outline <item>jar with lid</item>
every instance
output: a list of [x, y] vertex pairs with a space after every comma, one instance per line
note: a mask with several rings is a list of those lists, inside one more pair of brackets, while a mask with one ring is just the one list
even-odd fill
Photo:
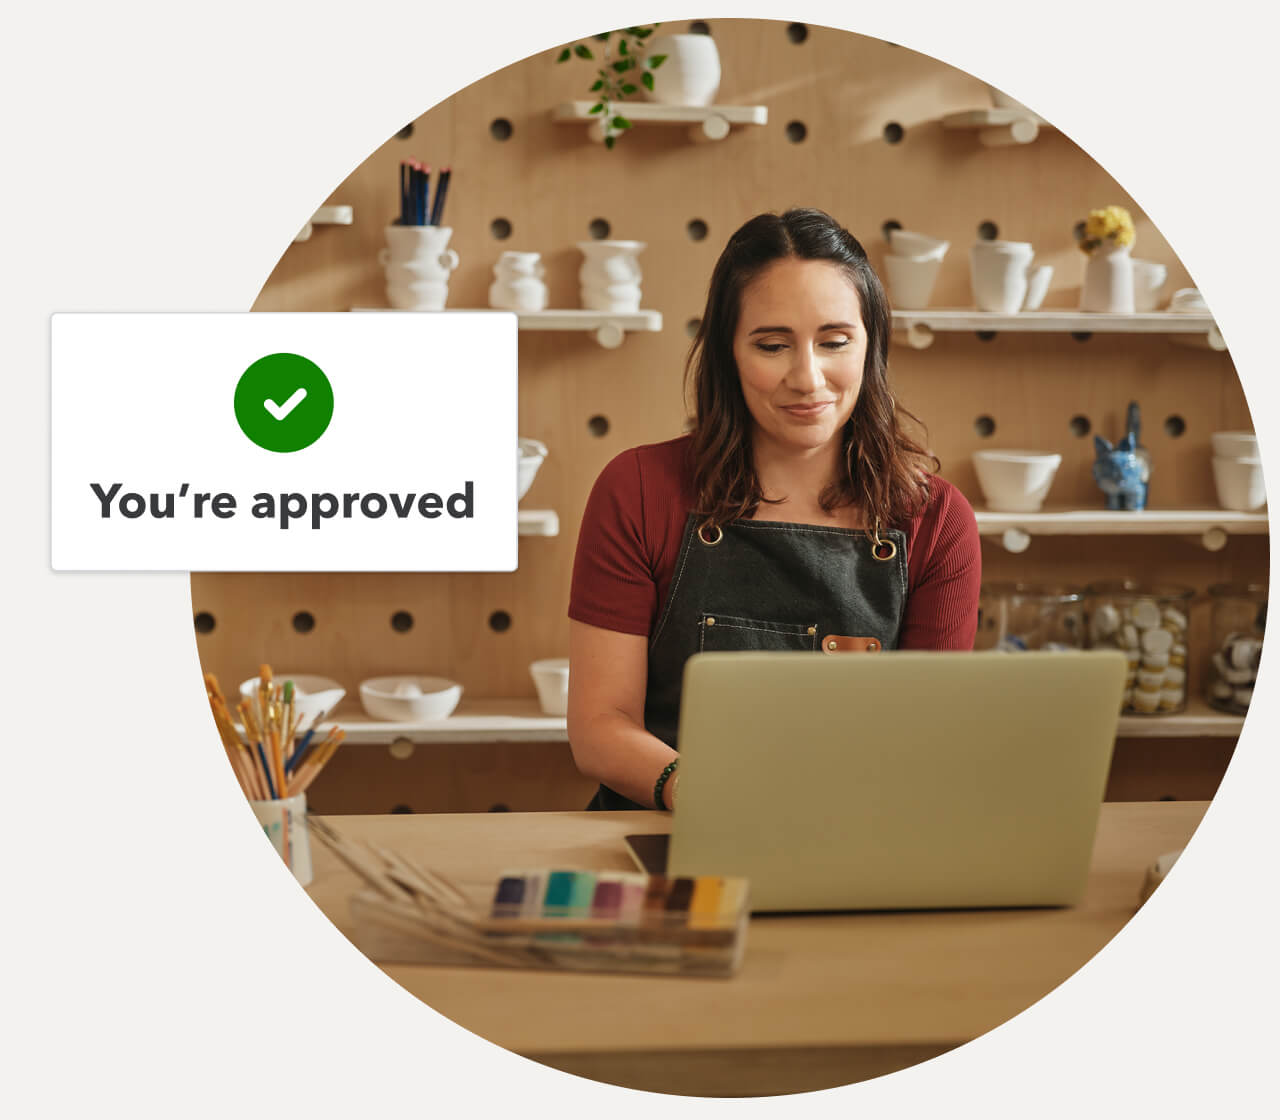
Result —
[[1086, 589], [1086, 613], [1088, 648], [1116, 648], [1126, 653], [1129, 663], [1121, 712], [1144, 715], [1176, 714], [1185, 710], [1188, 690], [1188, 638], [1190, 606], [1195, 591], [1182, 585], [1148, 585], [1132, 580], [1093, 582]]
[[1223, 583], [1210, 587], [1209, 594], [1211, 603], [1209, 661], [1206, 674], [1205, 691], [1209, 704], [1216, 709], [1242, 715], [1247, 712], [1256, 680], [1267, 610], [1267, 588], [1265, 584]]
[[1037, 585], [1018, 582], [982, 584], [980, 591], [978, 629], [974, 649], [1010, 651], [1083, 649], [1085, 632], [1082, 589], [1072, 587]]

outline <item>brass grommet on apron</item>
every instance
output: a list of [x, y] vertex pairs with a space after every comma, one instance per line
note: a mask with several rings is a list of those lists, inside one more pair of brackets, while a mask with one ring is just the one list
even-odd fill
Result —
[[715, 534], [714, 539], [709, 539], [703, 534], [707, 526], [707, 522], [698, 527], [697, 534], [699, 539], [704, 545], [711, 546], [718, 545], [723, 539], [723, 531], [719, 526], [713, 525], [712, 528]]
[[[880, 539], [878, 533], [878, 522], [873, 531], [874, 543], [870, 554], [878, 561], [885, 562], [893, 560], [897, 554], [897, 544], [891, 540], [885, 541]], [[883, 553], [885, 549], [889, 550]]]

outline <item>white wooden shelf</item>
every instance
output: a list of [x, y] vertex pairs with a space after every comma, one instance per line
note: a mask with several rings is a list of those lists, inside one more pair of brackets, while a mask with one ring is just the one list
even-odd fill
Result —
[[549, 716], [542, 712], [536, 699], [489, 699], [466, 700], [465, 696], [454, 713], [446, 719], [413, 723], [370, 719], [357, 704], [344, 703], [322, 727], [335, 724], [343, 729], [346, 743], [355, 745], [409, 743], [420, 745], [439, 743], [542, 742], [567, 743], [567, 722], [565, 716]]
[[1007, 108], [981, 108], [948, 114], [940, 120], [944, 129], [976, 131], [979, 141], [986, 146], [1007, 146], [1031, 143], [1036, 139], [1042, 127], [1051, 127], [1041, 118], [1026, 111]]
[[643, 309], [635, 312], [609, 312], [580, 309], [549, 309], [541, 312], [518, 312], [518, 326], [520, 330], [537, 331], [577, 331], [592, 332], [597, 342], [608, 350], [620, 346], [627, 332], [657, 332], [662, 330], [663, 320], [661, 312]]
[[892, 316], [893, 329], [906, 332], [906, 341], [913, 349], [924, 349], [931, 345], [936, 332], [1002, 331], [1032, 333], [1132, 333], [1176, 336], [1189, 335], [1206, 340], [1210, 349], [1221, 351], [1227, 348], [1211, 314], [1199, 313], [1157, 312], [1127, 314], [1094, 313], [1068, 310], [1025, 311], [1008, 314], [970, 309], [941, 308], [917, 310], [893, 310]]
[[[621, 345], [627, 332], [660, 332], [664, 322], [661, 312], [643, 309], [635, 312], [609, 312], [580, 309], [549, 309], [545, 311], [516, 313], [518, 330], [530, 331], [591, 332], [601, 347], [615, 349]], [[395, 308], [351, 307], [351, 313], [404, 313]], [[446, 308], [446, 310], [486, 311], [505, 310], [490, 308]]]
[[[331, 720], [320, 725], [325, 729], [335, 724], [343, 729], [347, 745], [428, 745], [441, 743], [537, 742], [542, 743], [568, 743], [566, 717], [545, 715], [535, 699], [462, 701], [454, 714], [446, 719], [415, 723], [370, 719], [357, 704], [344, 703]], [[1190, 699], [1186, 713], [1163, 716], [1121, 716], [1117, 722], [1117, 738], [1230, 738], [1238, 736], [1245, 718], [1215, 711], [1199, 698]]]
[[1141, 511], [1109, 511], [1101, 508], [1061, 510], [1048, 509], [1033, 513], [994, 512], [974, 506], [980, 536], [999, 537], [1008, 552], [1024, 552], [1033, 536], [1098, 535], [1178, 535], [1194, 537], [1209, 551], [1221, 551], [1230, 535], [1261, 535], [1270, 532], [1267, 513], [1248, 513], [1224, 510], [1149, 509]]
[[551, 510], [522, 510], [518, 510], [518, 534], [522, 536], [554, 537], [559, 534], [559, 521], [557, 513]]
[[1238, 737], [1246, 717], [1216, 711], [1202, 699], [1192, 696], [1184, 713], [1165, 715], [1127, 715], [1119, 717], [1116, 738], [1192, 738], [1209, 739]]
[[[652, 124], [685, 127], [691, 139], [698, 141], [724, 140], [734, 126], [766, 125], [768, 118], [767, 106], [730, 106], [726, 105], [698, 106], [664, 105], [655, 103], [622, 101], [609, 103], [615, 115], [622, 115], [634, 124]], [[553, 121], [588, 124], [588, 135], [591, 140], [602, 143], [605, 137], [602, 115], [590, 112], [596, 102], [588, 100], [561, 103], [552, 110]]]
[[294, 238], [294, 242], [302, 242], [308, 240], [311, 236], [315, 225], [352, 225], [354, 218], [354, 208], [349, 205], [331, 205], [319, 208]]

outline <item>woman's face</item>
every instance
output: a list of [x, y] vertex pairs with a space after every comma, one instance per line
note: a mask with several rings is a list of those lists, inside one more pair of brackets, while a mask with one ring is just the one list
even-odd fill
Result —
[[774, 442], [782, 449], [814, 450], [838, 439], [853, 410], [861, 385], [867, 342], [857, 291], [841, 268], [832, 262], [786, 258], [771, 263], [744, 289], [733, 351], [744, 396], [755, 423], [755, 436]]

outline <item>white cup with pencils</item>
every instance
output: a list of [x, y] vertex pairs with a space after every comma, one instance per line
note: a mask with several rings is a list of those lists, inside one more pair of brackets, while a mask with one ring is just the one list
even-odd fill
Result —
[[[328, 711], [302, 711], [294, 681], [288, 678], [282, 686], [275, 682], [270, 666], [262, 664], [256, 687], [242, 687], [242, 698], [236, 709], [240, 724], [235, 721], [213, 674], [205, 674], [206, 687], [214, 719], [231, 767], [260, 824], [285, 863], [304, 887], [312, 877], [305, 792], [344, 740], [344, 731], [330, 724], [324, 732], [318, 727]], [[341, 688], [327, 692], [327, 697], [341, 697]]]
[[447, 246], [453, 230], [449, 227], [426, 225], [388, 225], [385, 229], [386, 247], [379, 251], [378, 259], [385, 271], [387, 299], [393, 308], [411, 310], [443, 310], [447, 299], [449, 277], [461, 262], [457, 252]]
[[250, 806], [268, 838], [300, 884], [305, 887], [311, 883], [313, 877], [308, 828], [306, 821], [306, 793], [299, 793], [288, 798], [271, 800], [250, 800]]

